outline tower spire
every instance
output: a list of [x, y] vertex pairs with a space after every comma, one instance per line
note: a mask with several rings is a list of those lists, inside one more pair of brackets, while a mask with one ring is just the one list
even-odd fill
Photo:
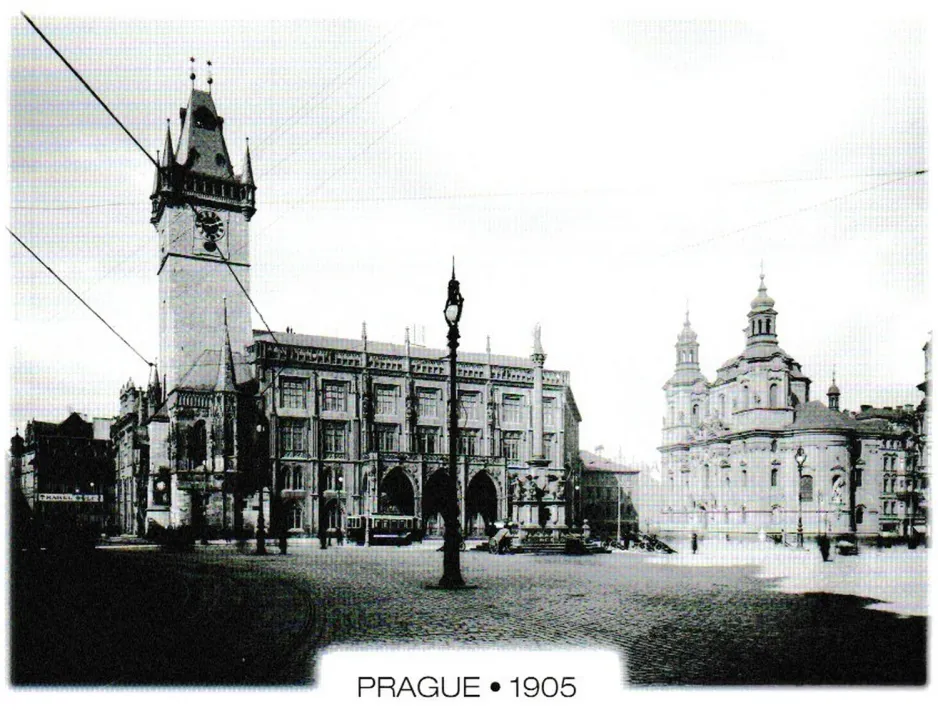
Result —
[[161, 166], [166, 167], [172, 165], [175, 159], [172, 143], [172, 139], [170, 125], [170, 119], [166, 117], [166, 130], [161, 160], [160, 162]]
[[777, 345], [776, 317], [777, 313], [774, 308], [775, 301], [767, 293], [764, 270], [760, 261], [760, 282], [757, 295], [751, 302], [751, 309], [748, 314], [748, 326], [746, 330], [747, 342], [747, 347], [759, 345]]
[[228, 326], [227, 311], [227, 296], [223, 300], [223, 320], [224, 342], [222, 352], [220, 353], [219, 370], [215, 388], [217, 392], [236, 392], [236, 381], [233, 354]]
[[207, 66], [207, 77], [208, 93], [211, 93], [213, 81], [212, 61], [209, 60], [206, 62]]
[[192, 89], [196, 88], [194, 85], [195, 83], [196, 76], [195, 67], [195, 57], [190, 57], [190, 73], [189, 77], [192, 85]]

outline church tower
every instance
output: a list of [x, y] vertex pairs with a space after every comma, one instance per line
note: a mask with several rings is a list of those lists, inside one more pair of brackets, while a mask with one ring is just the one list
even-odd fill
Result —
[[186, 384], [190, 374], [202, 364], [208, 350], [217, 350], [224, 328], [222, 320], [223, 304], [227, 298], [228, 331], [234, 352], [241, 355], [252, 342], [250, 304], [238, 281], [249, 291], [249, 222], [255, 211], [255, 187], [249, 151], [246, 147], [241, 175], [234, 172], [224, 134], [224, 122], [213, 101], [210, 78], [207, 92], [193, 87], [186, 107], [180, 109], [180, 132], [174, 147], [169, 124], [153, 190], [151, 220], [159, 236], [159, 288], [160, 368], [165, 378], [165, 397]]
[[685, 314], [685, 321], [675, 344], [676, 358], [674, 373], [664, 386], [667, 402], [667, 406], [663, 430], [663, 445], [688, 441], [694, 428], [703, 421], [708, 402], [707, 395], [707, 382], [700, 369], [699, 358], [699, 345], [696, 332], [692, 329], [688, 310]]

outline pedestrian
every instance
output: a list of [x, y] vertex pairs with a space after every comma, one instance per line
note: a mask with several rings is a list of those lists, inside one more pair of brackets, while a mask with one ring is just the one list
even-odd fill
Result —
[[823, 561], [825, 562], [829, 561], [830, 549], [830, 539], [823, 531], [817, 538], [818, 545]]
[[698, 536], [696, 532], [693, 532], [691, 536], [691, 544], [692, 554], [696, 555], [698, 550]]

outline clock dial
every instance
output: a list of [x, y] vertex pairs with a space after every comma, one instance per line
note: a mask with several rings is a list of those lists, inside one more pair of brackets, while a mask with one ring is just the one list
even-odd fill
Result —
[[224, 221], [215, 212], [209, 211], [198, 212], [196, 216], [196, 226], [200, 233], [206, 237], [204, 248], [208, 251], [216, 251], [216, 242], [224, 236], [225, 228]]

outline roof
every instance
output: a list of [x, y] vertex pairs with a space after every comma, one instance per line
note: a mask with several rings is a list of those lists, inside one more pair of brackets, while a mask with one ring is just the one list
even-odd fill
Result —
[[188, 107], [183, 110], [183, 124], [176, 152], [176, 162], [184, 166], [190, 159], [190, 154], [193, 150], [197, 153], [194, 162], [189, 165], [189, 170], [204, 175], [229, 180], [235, 179], [222, 130], [223, 119], [219, 117], [210, 93], [192, 88]]
[[[407, 354], [405, 345], [375, 341], [293, 333], [276, 331], [254, 330], [254, 341], [276, 342], [280, 344], [359, 352], [363, 351], [365, 342], [367, 342], [367, 353], [402, 357]], [[515, 356], [458, 351], [458, 362], [485, 364], [489, 362], [494, 365], [527, 368], [533, 368], [533, 362], [528, 358]], [[448, 350], [410, 344], [410, 357], [441, 359], [448, 357]]]
[[594, 472], [618, 473], [622, 474], [637, 475], [640, 470], [597, 455], [585, 450], [581, 450], [579, 454], [585, 472], [589, 473]]
[[794, 430], [813, 429], [856, 429], [855, 421], [842, 412], [830, 408], [818, 401], [809, 401], [796, 407], [794, 411], [794, 421], [786, 427]]
[[[184, 373], [179, 383], [176, 385], [177, 389], [190, 389], [206, 391], [216, 391], [220, 371], [224, 371], [222, 364], [223, 349], [206, 349], [199, 357], [189, 370]], [[253, 379], [253, 372], [250, 364], [246, 362], [244, 354], [233, 353], [233, 363], [236, 383], [244, 383]]]

